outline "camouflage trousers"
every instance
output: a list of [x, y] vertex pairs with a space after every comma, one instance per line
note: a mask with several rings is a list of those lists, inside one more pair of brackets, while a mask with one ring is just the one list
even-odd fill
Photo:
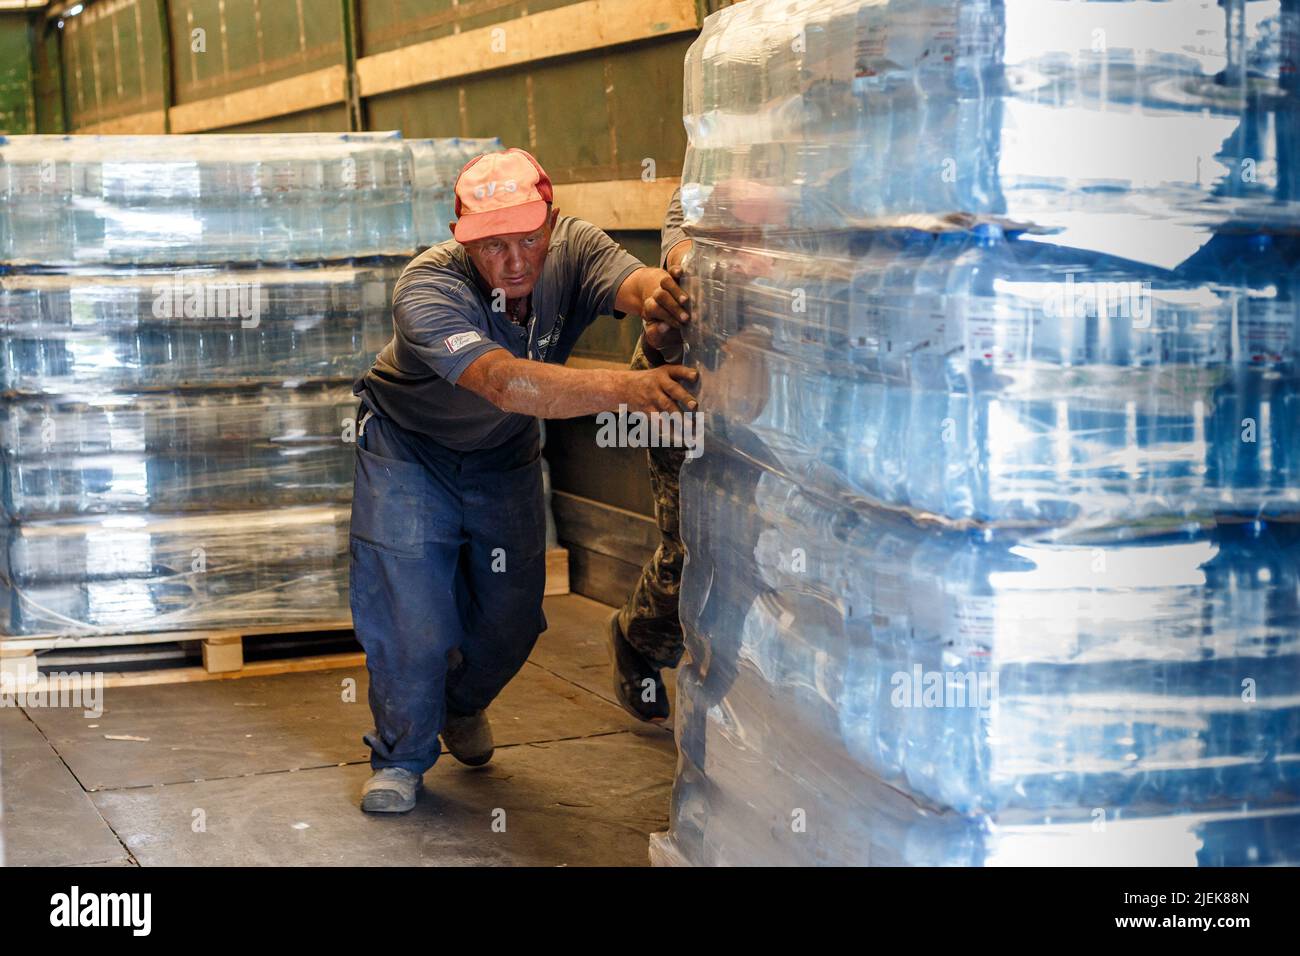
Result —
[[[635, 589], [619, 613], [619, 626], [629, 643], [654, 666], [661, 668], [675, 668], [683, 653], [683, 636], [678, 613], [678, 598], [685, 551], [679, 530], [679, 473], [685, 458], [686, 449], [681, 447], [650, 447], [648, 451], [650, 480], [660, 541], [655, 553], [643, 568]], [[630, 366], [632, 370], [644, 370], [654, 367], [643, 350], [643, 342], [639, 340]]]

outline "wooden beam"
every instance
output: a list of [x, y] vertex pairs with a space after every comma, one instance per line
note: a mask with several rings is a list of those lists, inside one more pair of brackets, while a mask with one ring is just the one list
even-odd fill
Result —
[[550, 548], [546, 553], [546, 575], [544, 591], [544, 596], [551, 596], [568, 594], [570, 589], [569, 574], [569, 553], [564, 547]]
[[345, 102], [347, 75], [346, 66], [340, 64], [244, 90], [172, 107], [169, 113], [171, 133], [189, 133], [215, 130]]
[[148, 632], [89, 634], [44, 634], [25, 636], [0, 635], [0, 654], [10, 650], [19, 651], [129, 646], [158, 643], [201, 640], [212, 636], [221, 637], [236, 634], [244, 636], [276, 635], [309, 632], [347, 631], [353, 627], [350, 618], [244, 627]]
[[[363, 666], [365, 662], [365, 654], [357, 652], [343, 653], [245, 663], [241, 669], [234, 671], [210, 672], [201, 667], [166, 668], [142, 671], [100, 672], [104, 688], [116, 688], [202, 682], [267, 676]], [[57, 686], [71, 691], [80, 688], [92, 674], [86, 671], [74, 671], [61, 677]]]
[[605, 230], [661, 230], [670, 197], [681, 181], [676, 178], [660, 178], [652, 181], [635, 180], [616, 180], [584, 183], [558, 184], [554, 186], [555, 204], [564, 214], [573, 215], [586, 220]]
[[[22, 689], [38, 679], [39, 675], [37, 657], [34, 650], [8, 650], [0, 649], [0, 684], [12, 688]], [[566, 585], [567, 583], [567, 563], [566, 565]]]
[[166, 133], [166, 115], [162, 110], [156, 110], [128, 115], [98, 122], [79, 127], [72, 131], [76, 134], [95, 135], [158, 135]]
[[242, 635], [234, 635], [208, 637], [202, 641], [202, 659], [204, 669], [210, 673], [221, 673], [241, 670], [244, 666], [243, 645]]
[[700, 21], [694, 0], [586, 0], [578, 3], [360, 58], [356, 64], [361, 96], [366, 97], [539, 60], [699, 29]]

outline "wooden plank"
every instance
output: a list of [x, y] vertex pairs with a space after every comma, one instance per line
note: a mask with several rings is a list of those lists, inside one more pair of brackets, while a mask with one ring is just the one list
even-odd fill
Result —
[[569, 568], [569, 555], [567, 549], [561, 547], [548, 550], [546, 556], [546, 579], [544, 593], [545, 597], [570, 593]]
[[[363, 666], [365, 662], [364, 652], [343, 653], [247, 663], [239, 671], [211, 673], [199, 666], [131, 672], [102, 673], [103, 687], [114, 688], [227, 680]], [[84, 676], [90, 676], [91, 671], [66, 674], [60, 681], [60, 686], [73, 690]]]
[[640, 577], [641, 567], [579, 547], [571, 547], [573, 592], [615, 607], [621, 607], [633, 592]]
[[244, 667], [243, 644], [242, 635], [210, 637], [202, 641], [202, 659], [204, 669], [209, 673], [217, 673], [239, 671]]
[[662, 227], [671, 195], [681, 182], [678, 178], [660, 178], [650, 181], [636, 179], [581, 183], [555, 184], [555, 206], [564, 213], [578, 217], [594, 224], [605, 230], [652, 230], [658, 232]]
[[35, 652], [31, 650], [10, 650], [0, 649], [0, 682], [10, 687], [25, 687], [37, 678], [38, 666]]
[[[566, 492], [649, 516], [653, 514], [654, 502], [648, 477], [647, 451], [643, 448], [619, 447], [599, 448], [597, 441], [599, 429], [594, 415], [580, 418], [548, 421], [546, 453], [550, 466], [553, 489], [557, 492]], [[574, 543], [561, 535], [561, 543], [568, 545]]]
[[160, 135], [166, 132], [166, 116], [163, 111], [157, 110], [133, 114], [89, 124], [75, 129], [74, 133], [88, 135]]
[[340, 64], [260, 86], [172, 107], [169, 113], [171, 132], [188, 133], [219, 129], [345, 102], [347, 70]]
[[700, 23], [694, 0], [586, 0], [582, 2], [386, 52], [359, 58], [356, 65], [361, 96], [365, 97], [553, 57], [561, 56], [698, 29]]
[[147, 632], [133, 633], [71, 635], [51, 634], [24, 636], [0, 636], [0, 649], [31, 650], [74, 648], [127, 646], [157, 643], [203, 640], [212, 636], [220, 637], [234, 634], [246, 636], [285, 634], [321, 631], [348, 630], [353, 626], [348, 618], [299, 623], [289, 623], [241, 628]]
[[614, 558], [622, 562], [641, 566], [652, 556], [660, 541], [660, 533], [655, 520], [641, 514], [591, 499], [557, 490], [552, 494], [552, 504], [559, 538], [571, 546], [579, 546], [594, 553]]

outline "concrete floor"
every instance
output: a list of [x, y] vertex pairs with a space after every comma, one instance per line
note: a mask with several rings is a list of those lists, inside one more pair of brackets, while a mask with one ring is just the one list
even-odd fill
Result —
[[[498, 751], [489, 766], [471, 770], [445, 755], [427, 775], [418, 806], [410, 815], [377, 818], [358, 811], [359, 789], [370, 771], [362, 734], [370, 728], [365, 668], [188, 684], [106, 689], [103, 717], [88, 720], [81, 710], [0, 709], [0, 764], [6, 865], [45, 865], [646, 865], [648, 833], [665, 828], [676, 754], [670, 730], [636, 722], [612, 703], [604, 627], [611, 608], [573, 594], [546, 600], [549, 625], [530, 661], [490, 709]], [[106, 734], [147, 740], [108, 740]]]

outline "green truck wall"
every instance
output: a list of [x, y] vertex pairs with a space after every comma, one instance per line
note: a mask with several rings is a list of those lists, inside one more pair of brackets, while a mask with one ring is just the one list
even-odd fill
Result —
[[[341, 0], [168, 0], [176, 104], [183, 104], [254, 87], [344, 62], [343, 7]], [[203, 50], [196, 50], [195, 33], [202, 29]]]
[[24, 13], [2, 13], [0, 17], [0, 133], [21, 134], [34, 132], [36, 127], [35, 81], [33, 70], [29, 18]]
[[44, 28], [47, 35], [52, 31], [62, 60], [63, 101], [70, 129], [142, 113], [164, 109], [164, 62], [161, 53], [160, 9], [157, 0], [110, 0], [99, 3], [88, 3], [78, 16], [65, 18], [62, 29], [50, 22]]

